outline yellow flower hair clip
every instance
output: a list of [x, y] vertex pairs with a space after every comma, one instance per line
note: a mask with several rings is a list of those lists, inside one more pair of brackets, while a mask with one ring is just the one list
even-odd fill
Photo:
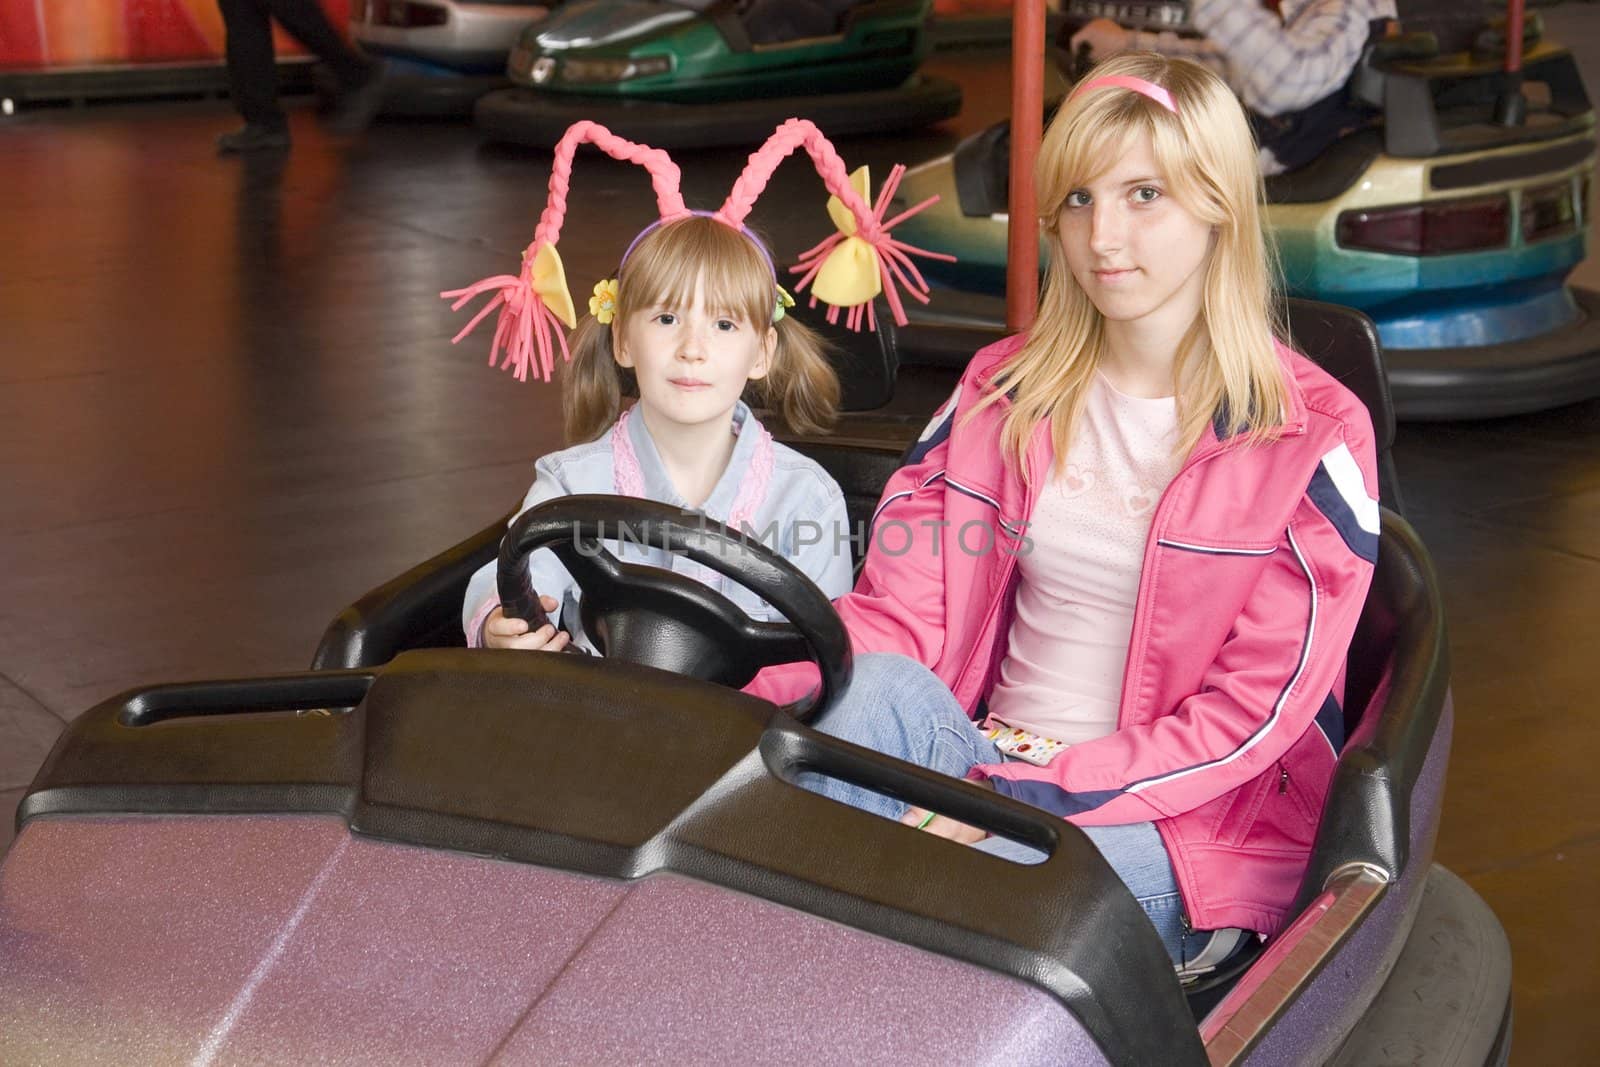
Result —
[[615, 318], [618, 295], [618, 282], [614, 279], [604, 279], [594, 285], [593, 293], [588, 302], [590, 312], [601, 325], [610, 325]]
[[788, 309], [795, 306], [795, 299], [780, 284], [777, 288], [776, 304], [772, 320], [774, 324], [784, 319]]

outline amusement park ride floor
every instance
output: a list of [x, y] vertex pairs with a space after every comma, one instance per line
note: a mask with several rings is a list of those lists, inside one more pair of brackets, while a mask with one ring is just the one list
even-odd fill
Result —
[[[66, 720], [112, 693], [147, 682], [303, 669], [322, 628], [351, 599], [480, 527], [524, 491], [533, 459], [559, 442], [555, 389], [517, 383], [484, 367], [487, 330], [454, 349], [447, 342], [461, 323], [436, 293], [514, 267], [542, 206], [549, 156], [483, 145], [468, 125], [381, 123], [360, 140], [333, 139], [303, 109], [293, 114], [294, 150], [286, 158], [216, 159], [211, 140], [234, 122], [226, 103], [191, 102], [31, 112], [0, 124], [0, 656], [0, 849], [10, 839], [9, 813]], [[1600, 401], [1531, 416], [1486, 422], [1402, 426], [1396, 455], [1411, 517], [1433, 551], [1449, 604], [1457, 720], [1439, 857], [1483, 894], [1510, 933], [1515, 961], [1517, 1062], [1600, 1060], [1595, 959], [1600, 947], [1600, 778], [1592, 770], [1600, 732], [1594, 695], [1600, 612]], [[594, 155], [583, 160], [562, 249], [579, 303], [651, 211], [642, 174]], [[917, 135], [842, 143], [845, 159], [884, 168], [937, 155], [1007, 109], [1005, 54], [976, 52], [943, 55], [935, 65], [967, 86], [967, 111], [948, 126]], [[753, 217], [791, 255], [827, 231], [818, 182], [798, 161], [785, 167]], [[690, 203], [719, 203], [743, 160], [741, 151], [703, 153], [685, 166]], [[1571, 4], [1544, 16], [1584, 57], [1590, 87], [1600, 87], [1600, 16]], [[1589, 261], [1576, 280], [1600, 288], [1600, 262]]]

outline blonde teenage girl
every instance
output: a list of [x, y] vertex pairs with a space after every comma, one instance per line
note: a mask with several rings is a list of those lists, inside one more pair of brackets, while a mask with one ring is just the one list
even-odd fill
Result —
[[[1340, 705], [1347, 650], [1370, 580], [1378, 542], [1375, 455], [1369, 415], [1356, 397], [1280, 340], [1252, 137], [1236, 99], [1216, 74], [1189, 62], [1139, 52], [1101, 64], [1061, 108], [1043, 142], [1035, 176], [1043, 228], [1054, 249], [1034, 327], [978, 352], [909, 463], [891, 479], [875, 518], [921, 534], [907, 552], [870, 551], [855, 591], [837, 603], [858, 651], [854, 684], [820, 728], [974, 782], [1071, 820], [1088, 834], [1140, 901], [1178, 965], [1205, 968], [1251, 936], [1274, 934], [1288, 919], [1343, 737]], [[957, 841], [1018, 859], [1029, 849], [831, 780], [818, 790]], [[792, 665], [767, 671], [752, 688], [781, 700], [807, 685], [806, 669]]]

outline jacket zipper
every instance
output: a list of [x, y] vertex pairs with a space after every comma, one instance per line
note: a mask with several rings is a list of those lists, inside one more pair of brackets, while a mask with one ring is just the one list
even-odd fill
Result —
[[1280, 761], [1278, 765], [1280, 773], [1278, 788], [1279, 795], [1286, 794], [1290, 781], [1290, 776], [1284, 764]]
[[[1164, 488], [1159, 498], [1147, 536], [1133, 614], [1136, 628], [1141, 620], [1147, 618], [1150, 591], [1147, 579], [1159, 539], [1163, 520], [1170, 512], [1169, 503], [1173, 487], [1200, 464], [1221, 453], [1220, 441], [1217, 447], [1200, 451], [1190, 457]], [[1122, 689], [1119, 695], [1117, 730], [1127, 726], [1128, 696], [1130, 689], [1129, 670], [1133, 663], [1134, 651], [1141, 635], [1136, 633], [1131, 635], [1124, 663]]]
[[[1004, 566], [979, 634], [990, 633], [1002, 605], [1018, 560], [1018, 555], [1013, 552]], [[1029, 466], [1024, 501], [1022, 527], [1025, 532], [1037, 498], [1037, 481], [1032, 475], [1036, 474], [1038, 465], [1032, 447], [1028, 458]], [[972, 669], [978, 650], [976, 642], [956, 677], [965, 680]], [[996, 520], [1003, 524], [1003, 517], [996, 507]], [[1035, 434], [1042, 434], [1042, 427], [1035, 427]], [[993, 649], [991, 645], [990, 654], [992, 659]]]

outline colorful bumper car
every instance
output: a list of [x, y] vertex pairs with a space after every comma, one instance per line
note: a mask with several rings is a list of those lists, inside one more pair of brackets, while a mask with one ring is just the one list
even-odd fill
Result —
[[384, 114], [419, 117], [471, 116], [474, 102], [485, 93], [509, 85], [505, 72], [507, 58], [525, 27], [542, 19], [559, 0], [534, 5], [521, 0], [360, 0], [352, 6], [351, 37], [368, 53], [385, 57], [390, 64], [383, 108]]
[[[1371, 107], [1374, 125], [1345, 137], [1304, 168], [1267, 179], [1270, 219], [1291, 293], [1360, 308], [1375, 321], [1382, 339], [1397, 413], [1403, 419], [1490, 417], [1543, 409], [1600, 395], [1600, 294], [1567, 284], [1568, 275], [1587, 255], [1595, 155], [1595, 116], [1572, 54], [1540, 36], [1532, 19], [1517, 73], [1506, 73], [1501, 38], [1479, 18], [1476, 52], [1470, 34], [1450, 42], [1444, 26], [1369, 49], [1349, 89]], [[952, 154], [909, 172], [900, 190], [907, 203], [942, 193], [941, 204], [906, 223], [907, 240], [957, 254], [956, 265], [933, 264], [927, 272], [956, 289], [992, 294], [1004, 291], [1009, 127], [1002, 123], [966, 139]], [[1186, 33], [1179, 3], [1160, 4], [1081, 4], [1077, 7], [1151, 9], [1161, 20], [1149, 27]], [[969, 319], [999, 318], [997, 307], [980, 300], [967, 304]], [[1458, 43], [1468, 50], [1445, 53], [1441, 43]]]
[[807, 117], [831, 137], [919, 127], [957, 114], [962, 94], [956, 83], [916, 73], [929, 47], [925, 27], [932, 0], [679, 0], [578, 0], [555, 10], [548, 20], [526, 30], [512, 52], [507, 72], [517, 87], [493, 92], [478, 100], [476, 123], [493, 138], [549, 148], [574, 121], [590, 118], [623, 137], [667, 148], [717, 146], [757, 141], [787, 117]]
[[[1181, 984], [1142, 911], [1086, 838], [1070, 825], [1008, 799], [832, 739], [805, 725], [850, 679], [849, 638], [822, 594], [781, 558], [715, 551], [718, 529], [659, 505], [615, 497], [567, 497], [525, 514], [508, 534], [501, 522], [362, 598], [330, 627], [307, 674], [147, 687], [98, 704], [69, 726], [20, 803], [18, 837], [0, 865], [0, 1061], [135, 1064], [185, 1062], [757, 1062], [1173, 1064], [1371, 1064], [1402, 1050], [1410, 1064], [1504, 1064], [1510, 1043], [1509, 952], [1495, 917], [1462, 881], [1431, 862], [1453, 718], [1440, 594], [1425, 549], [1402, 517], [1385, 512], [1378, 570], [1350, 656], [1346, 740], [1291, 926], [1231, 965]], [[566, 551], [609, 652], [604, 658], [428, 647], [462, 644], [459, 607], [468, 575], [496, 554], [510, 575], [541, 545]], [[836, 776], [955, 816], [1050, 853], [1039, 866], [1016, 865], [827, 800], [796, 785], [804, 771]], [[1292, 311], [1298, 344], [1344, 377], [1373, 407], [1383, 450], [1394, 432], [1371, 324], [1348, 310], [1298, 303]], [[758, 625], [696, 581], [601, 559], [598, 538], [621, 522], [749, 585], [791, 621]], [[803, 656], [818, 662], [824, 683], [811, 702], [782, 709], [736, 691], [763, 663]], [[803, 443], [845, 482], [858, 515], [895, 460], [833, 440]], [[861, 368], [894, 382], [897, 339], [888, 329], [856, 351]], [[991, 906], [1000, 883], [1011, 904]]]

